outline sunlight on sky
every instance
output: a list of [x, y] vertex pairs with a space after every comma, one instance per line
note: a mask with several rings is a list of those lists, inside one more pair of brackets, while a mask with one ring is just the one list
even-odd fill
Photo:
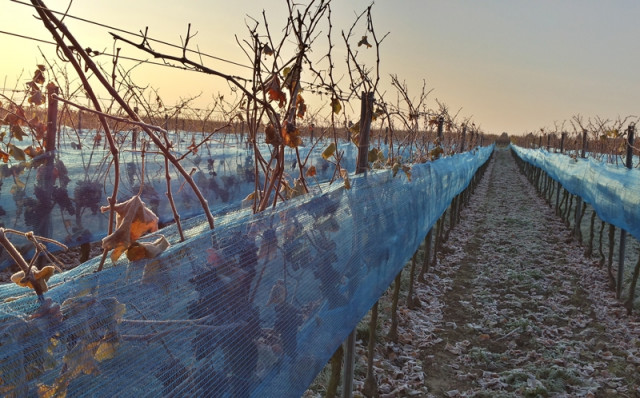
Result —
[[[379, 36], [391, 32], [381, 45], [381, 79], [390, 101], [395, 101], [396, 95], [390, 87], [390, 74], [396, 74], [408, 84], [410, 95], [418, 97], [424, 79], [433, 91], [429, 96], [428, 107], [436, 108], [436, 99], [447, 104], [454, 112], [461, 108], [460, 117], [472, 117], [486, 132], [519, 134], [552, 126], [577, 114], [610, 118], [639, 114], [640, 60], [636, 42], [640, 34], [640, 2], [628, 0], [615, 2], [583, 1], [461, 1], [377, 0], [373, 8], [375, 29]], [[235, 40], [248, 38], [246, 24], [252, 24], [251, 17], [261, 20], [264, 8], [272, 31], [276, 35], [284, 24], [286, 1], [257, 2], [253, 1], [187, 0], [180, 5], [164, 0], [74, 1], [69, 14], [136, 33], [148, 26], [151, 37], [177, 44], [185, 37], [188, 22], [198, 34], [192, 40], [193, 47], [205, 53], [244, 64], [249, 62]], [[211, 102], [214, 96], [227, 90], [226, 83], [213, 77], [151, 65], [139, 65], [132, 72], [137, 85], [156, 87], [167, 105], [198, 94], [201, 107]], [[51, 62], [55, 59], [55, 46], [0, 34], [4, 58], [0, 66], [0, 87], [20, 88], [43, 58], [38, 47]], [[50, 41], [51, 37], [30, 7], [7, 0], [2, 0], [0, 30]], [[339, 31], [348, 29], [357, 14], [366, 9], [370, 1], [333, 2], [335, 54], [336, 68], [344, 73], [345, 55]], [[115, 51], [108, 29], [68, 18], [64, 22], [84, 45], [108, 53]], [[206, 58], [206, 65], [227, 73], [247, 75], [246, 69]], [[151, 58], [120, 42], [122, 56], [144, 59]], [[313, 52], [317, 60], [325, 53], [326, 31]], [[64, 11], [70, 2], [57, 0], [45, 2], [53, 10]], [[110, 68], [111, 58], [97, 57], [106, 69]]]

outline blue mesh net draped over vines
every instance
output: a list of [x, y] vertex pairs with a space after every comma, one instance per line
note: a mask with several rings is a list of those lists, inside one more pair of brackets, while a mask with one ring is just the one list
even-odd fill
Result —
[[352, 187], [349, 191], [342, 184], [324, 185], [320, 194], [301, 196], [255, 216], [245, 209], [216, 217], [216, 228], [211, 231], [202, 216], [185, 221], [187, 241], [179, 243], [173, 225], [162, 230], [173, 245], [156, 259], [129, 262], [125, 259], [95, 274], [97, 258], [73, 270], [52, 277], [42, 305], [32, 292], [15, 285], [0, 286], [0, 390], [4, 396], [51, 396], [64, 393], [68, 396], [133, 396], [299, 397], [335, 351], [417, 249], [427, 233], [455, 196], [466, 188], [479, 167], [486, 162], [494, 147], [486, 147], [412, 167], [411, 182], [401, 171], [395, 178], [388, 169], [351, 177]]
[[[114, 183], [112, 157], [103, 139], [98, 142], [96, 130], [81, 130], [70, 144], [68, 139], [58, 143], [54, 164], [54, 181], [47, 189], [39, 181], [39, 168], [25, 166], [24, 162], [0, 163], [0, 226], [25, 231], [33, 230], [40, 235], [52, 237], [71, 247], [103, 238], [107, 230], [108, 214], [100, 211], [101, 205], [107, 205], [107, 197], [111, 195]], [[213, 211], [219, 212], [237, 208], [240, 201], [255, 190], [255, 167], [252, 149], [240, 135], [221, 134], [214, 135], [193, 154], [185, 157], [182, 163], [187, 170], [194, 172], [193, 177]], [[173, 216], [166, 194], [166, 182], [163, 155], [149, 150], [144, 157], [144, 182], [140, 197], [159, 218], [161, 223], [172, 221]], [[116, 135], [120, 149], [120, 178], [118, 201], [123, 201], [138, 193], [143, 173], [140, 134], [134, 140], [132, 132], [124, 131]], [[183, 219], [202, 214], [202, 209], [194, 193], [176, 171], [170, 173], [173, 196], [178, 212]], [[309, 154], [304, 171], [313, 164], [316, 168], [315, 181], [322, 182], [332, 179], [334, 168], [332, 164], [322, 159], [321, 154], [329, 140], [321, 140], [316, 147], [300, 147], [299, 152], [303, 162]], [[169, 138], [175, 145], [176, 157], [186, 152], [193, 138], [200, 140], [203, 133], [182, 132], [169, 134]], [[299, 177], [295, 151], [288, 147], [285, 154], [286, 173], [292, 178]], [[349, 144], [343, 144], [338, 148], [345, 152], [342, 167], [352, 171], [355, 167], [355, 148]], [[0, 270], [11, 264], [7, 256], [0, 251]], [[74, 130], [63, 126], [61, 136], [75, 135]], [[30, 162], [35, 165], [45, 160], [43, 155]], [[50, 228], [44, 232], [40, 228], [49, 219]], [[269, 150], [263, 143], [260, 148], [265, 154]], [[45, 193], [44, 189], [52, 191], [50, 196]], [[30, 244], [18, 241], [30, 249]]]
[[584, 201], [593, 207], [600, 219], [625, 230], [637, 239], [640, 239], [640, 169], [628, 169], [621, 165], [608, 164], [591, 158], [574, 158], [561, 154], [551, 153], [543, 149], [535, 150], [512, 146], [516, 154], [523, 160], [543, 170], [556, 181], [560, 182], [565, 189], [572, 194], [582, 197]]

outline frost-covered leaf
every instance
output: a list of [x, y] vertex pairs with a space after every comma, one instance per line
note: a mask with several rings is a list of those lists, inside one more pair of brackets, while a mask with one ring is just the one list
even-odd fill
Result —
[[[39, 288], [42, 293], [48, 291], [47, 281], [54, 273], [56, 267], [50, 266], [46, 266], [39, 270], [32, 270], [35, 281]], [[11, 276], [11, 281], [23, 287], [28, 287], [35, 290], [34, 286], [29, 279], [25, 279], [25, 275], [24, 271], [18, 271]]]
[[[116, 217], [116, 229], [113, 233], [102, 240], [102, 247], [106, 250], [113, 250], [111, 257], [112, 261], [116, 261], [120, 257], [122, 253], [128, 249], [131, 244], [136, 241], [143, 235], [147, 233], [158, 231], [158, 217], [149, 209], [145, 205], [138, 194], [130, 199], [124, 202], [115, 205]], [[104, 212], [109, 210], [110, 206], [105, 206], [100, 209]]]
[[170, 245], [166, 238], [162, 235], [161, 237], [152, 242], [133, 242], [126, 251], [126, 255], [129, 261], [136, 261], [142, 259], [149, 259], [154, 258], [167, 249]]

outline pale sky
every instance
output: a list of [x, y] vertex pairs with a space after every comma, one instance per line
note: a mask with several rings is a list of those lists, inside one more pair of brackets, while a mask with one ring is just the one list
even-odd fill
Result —
[[[428, 106], [436, 108], [435, 98], [445, 103], [455, 112], [461, 107], [460, 117], [471, 117], [485, 132], [519, 134], [552, 126], [575, 115], [615, 119], [619, 116], [640, 115], [640, 2], [636, 0], [612, 1], [577, 0], [571, 1], [521, 1], [515, 0], [459, 1], [377, 0], [373, 8], [374, 26], [379, 37], [389, 32], [381, 47], [381, 85], [391, 94], [389, 74], [396, 74], [408, 84], [411, 96], [418, 96], [424, 79], [433, 91], [428, 98]], [[151, 37], [179, 44], [189, 22], [199, 34], [191, 41], [203, 52], [246, 64], [246, 58], [233, 37], [247, 38], [247, 15], [260, 19], [264, 8], [274, 33], [285, 24], [281, 17], [286, 6], [285, 0], [252, 1], [184, 0], [179, 3], [165, 0], [74, 0], [69, 14], [135, 32], [148, 26]], [[179, 99], [202, 93], [201, 101], [206, 101], [228, 87], [221, 80], [191, 72], [175, 71], [160, 66], [146, 65], [134, 69], [134, 80], [141, 86], [150, 85], [158, 89], [167, 105], [176, 103]], [[23, 81], [29, 78], [36, 64], [43, 63], [38, 44], [48, 58], [55, 59], [55, 47], [0, 33], [1, 52], [0, 67], [0, 86], [14, 88], [23, 69]], [[0, 31], [52, 40], [42, 23], [34, 19], [32, 8], [7, 0], [0, 0]], [[113, 43], [106, 29], [68, 18], [65, 23], [86, 47], [111, 52]], [[356, 13], [362, 12], [372, 2], [360, 0], [333, 0], [334, 44], [341, 45], [340, 31], [349, 29]], [[70, 1], [50, 0], [45, 3], [54, 10], [63, 11]], [[226, 64], [206, 60], [208, 66], [232, 73], [239, 72]], [[121, 44], [125, 56], [149, 59], [133, 49]], [[336, 49], [335, 62], [344, 66], [344, 49]], [[107, 67], [112, 60], [103, 56], [100, 60]], [[327, 50], [319, 48], [318, 55]], [[394, 93], [386, 100], [394, 100]]]

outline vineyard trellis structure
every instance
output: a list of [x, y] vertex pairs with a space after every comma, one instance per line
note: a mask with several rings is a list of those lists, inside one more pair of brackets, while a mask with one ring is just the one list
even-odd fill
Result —
[[[187, 57], [190, 27], [180, 56], [158, 53], [148, 45], [117, 39], [160, 57], [224, 79], [242, 92], [239, 103], [217, 102], [226, 119], [212, 122], [210, 113], [190, 119], [188, 103], [176, 107], [170, 116], [158, 96], [155, 108], [127, 80], [127, 73], [108, 75], [42, 1], [32, 0], [36, 12], [79, 77], [91, 106], [82, 106], [51, 77], [45, 89], [45, 71], [55, 67], [39, 65], [21, 102], [3, 96], [0, 186], [7, 185], [0, 196], [2, 268], [14, 263], [13, 284], [0, 285], [0, 392], [7, 396], [300, 396], [329, 361], [337, 371], [344, 367], [344, 395], [350, 397], [356, 324], [371, 310], [366, 395], [378, 393], [372, 366], [379, 298], [394, 283], [393, 325], [397, 326], [396, 312], [401, 273], [407, 263], [410, 276], [408, 306], [413, 306], [413, 289], [436, 259], [493, 154], [495, 144], [467, 119], [460, 124], [441, 102], [437, 111], [427, 110], [425, 89], [417, 102], [410, 99], [407, 87], [393, 75], [393, 82], [410, 111], [385, 101], [378, 89], [381, 37], [376, 36], [369, 7], [342, 36], [346, 44], [350, 86], [343, 92], [330, 74], [317, 73], [307, 53], [317, 23], [330, 14], [329, 2], [301, 9], [292, 4], [286, 32], [297, 45], [292, 57], [283, 64], [285, 39], [279, 44], [267, 33], [265, 43], [254, 26], [247, 45], [253, 76], [239, 84], [237, 77], [211, 70]], [[569, 156], [551, 154], [551, 135], [547, 135], [547, 150], [510, 147], [524, 172], [556, 208], [581, 240], [587, 204], [593, 208], [587, 246], [593, 250], [595, 218], [601, 217], [600, 254], [604, 225], [609, 222], [608, 268], [618, 296], [632, 313], [640, 264], [625, 274], [626, 232], [637, 240], [640, 236], [638, 175], [633, 167], [633, 125], [626, 134], [627, 159], [624, 168], [614, 169], [584, 158], [589, 140], [583, 129], [581, 154], [576, 148]], [[302, 122], [307, 114], [301, 77], [304, 65], [331, 95], [329, 120], [325, 126]], [[103, 256], [89, 259], [84, 249], [81, 266], [61, 273], [53, 248], [88, 244], [102, 238]], [[352, 44], [358, 21], [367, 25], [358, 46], [376, 49], [375, 67], [367, 69]], [[348, 124], [342, 107], [360, 92], [361, 110], [358, 122]], [[86, 72], [90, 71], [112, 98], [107, 107], [99, 100]], [[604, 145], [622, 142], [620, 134], [598, 141], [602, 156], [617, 159]], [[620, 230], [618, 275], [612, 273], [615, 227]], [[417, 262], [419, 249], [424, 252], [422, 265]], [[375, 144], [375, 120], [380, 123]], [[334, 69], [330, 51], [328, 71]], [[343, 127], [335, 120], [344, 116]]]

